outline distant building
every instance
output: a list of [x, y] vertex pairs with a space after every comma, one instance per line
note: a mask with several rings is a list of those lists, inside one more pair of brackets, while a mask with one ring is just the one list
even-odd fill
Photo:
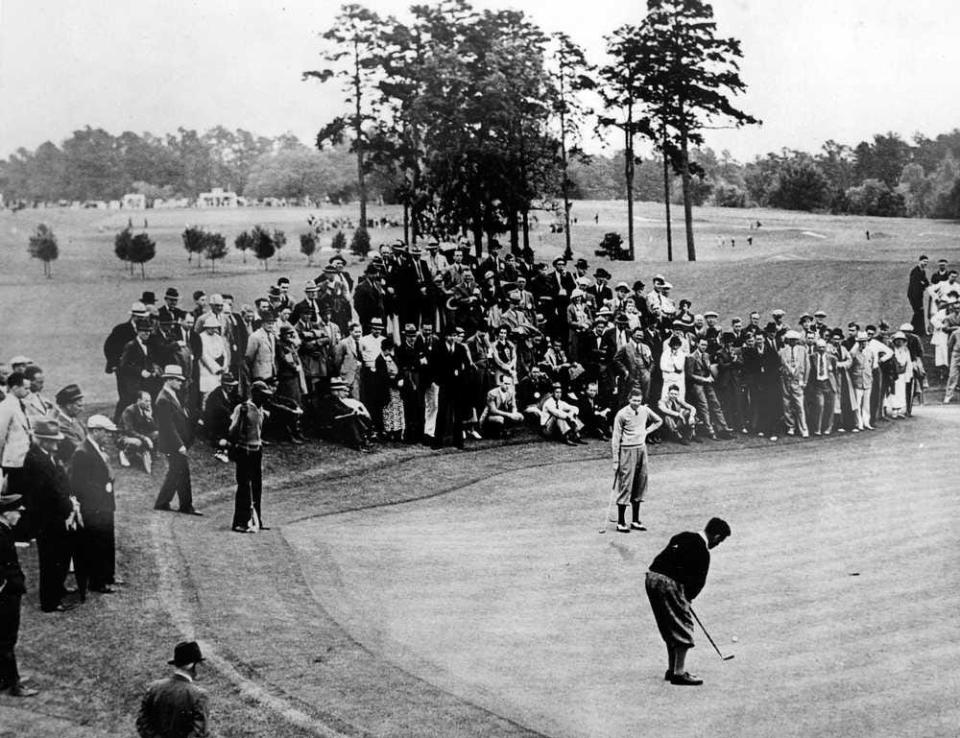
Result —
[[238, 205], [238, 198], [236, 192], [225, 191], [221, 188], [213, 188], [211, 192], [203, 193], [199, 193], [196, 203], [197, 207], [202, 208], [236, 208]]
[[138, 193], [130, 193], [124, 195], [122, 199], [122, 209], [141, 210], [146, 209], [147, 205], [146, 196]]

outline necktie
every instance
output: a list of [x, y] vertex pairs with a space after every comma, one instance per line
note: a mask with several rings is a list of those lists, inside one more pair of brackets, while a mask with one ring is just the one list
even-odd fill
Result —
[[822, 353], [819, 358], [819, 364], [820, 362], [819, 371], [819, 378], [825, 378], [826, 376], [825, 361], [825, 357]]
[[361, 348], [360, 344], [359, 339], [355, 339], [355, 345], [356, 359], [359, 361], [361, 358]]

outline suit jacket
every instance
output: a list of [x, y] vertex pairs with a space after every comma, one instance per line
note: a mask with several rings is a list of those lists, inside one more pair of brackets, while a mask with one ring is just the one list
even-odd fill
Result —
[[461, 385], [467, 377], [467, 373], [471, 365], [466, 347], [460, 343], [454, 343], [452, 350], [448, 348], [447, 341], [441, 340], [434, 345], [430, 357], [430, 366], [432, 379], [441, 387], [453, 388]]
[[764, 347], [762, 355], [754, 346], [745, 347], [743, 352], [744, 372], [747, 379], [753, 387], [759, 388], [763, 387], [768, 388], [775, 386], [779, 380], [780, 360], [778, 353], [768, 345]]
[[158, 431], [157, 425], [154, 415], [149, 417], [145, 415], [138, 405], [134, 403], [125, 408], [121, 414], [120, 425], [121, 433], [125, 436], [135, 438], [155, 438]]
[[116, 507], [113, 486], [113, 474], [110, 467], [88, 438], [75, 452], [70, 463], [70, 483], [74, 494], [80, 502], [82, 515], [88, 512], [109, 513], [115, 511]]
[[160, 307], [157, 314], [158, 322], [162, 324], [168, 324], [177, 323], [185, 316], [186, 312], [179, 307], [171, 308], [165, 304], [161, 307]]
[[613, 360], [614, 369], [621, 380], [621, 387], [625, 388], [629, 385], [639, 385], [646, 394], [649, 388], [651, 373], [653, 366], [653, 358], [650, 348], [644, 343], [636, 343], [631, 340], [618, 350]]
[[334, 362], [340, 376], [347, 385], [352, 385], [356, 380], [361, 367], [363, 366], [362, 356], [356, 347], [357, 341], [360, 339], [355, 339], [351, 336], [347, 336], [340, 341], [335, 348], [334, 357]]
[[810, 369], [809, 358], [805, 347], [798, 345], [793, 347], [785, 346], [779, 350], [781, 365], [781, 377], [787, 384], [805, 387], [807, 383]]
[[686, 599], [692, 601], [701, 591], [705, 583], [710, 563], [710, 552], [706, 542], [701, 534], [693, 532], [683, 532], [672, 537], [666, 548], [660, 552], [651, 564], [650, 571], [669, 577], [682, 586]]
[[872, 368], [874, 357], [872, 350], [868, 347], [860, 348], [858, 343], [850, 351], [852, 362], [850, 369], [850, 375], [852, 384], [855, 389], [865, 390], [871, 390], [873, 383], [873, 370]]
[[312, 301], [305, 299], [295, 304], [292, 310], [289, 322], [294, 325], [298, 323], [304, 314], [309, 314], [311, 321], [319, 320], [322, 316], [322, 312], [321, 302], [319, 299]]
[[910, 272], [907, 296], [912, 306], [922, 305], [923, 293], [926, 288], [930, 283], [924, 271], [919, 265], [915, 265]]
[[[824, 351], [824, 356], [826, 372], [826, 378], [833, 392], [837, 392], [839, 387], [837, 372], [837, 356], [829, 351]], [[816, 350], [809, 356], [809, 379], [812, 384], [818, 381], [818, 364], [820, 355]]]
[[143, 698], [136, 723], [139, 736], [145, 738], [203, 738], [207, 737], [208, 699], [206, 693], [195, 685], [187, 678], [178, 674], [156, 681], [150, 684]]
[[158, 452], [167, 454], [176, 453], [181, 446], [189, 448], [193, 440], [191, 436], [187, 415], [179, 399], [165, 386], [158, 395], [155, 406], [154, 413], [159, 433], [157, 445]]
[[31, 439], [30, 425], [20, 400], [11, 392], [0, 403], [0, 466], [20, 468], [30, 447]]
[[158, 371], [158, 366], [154, 358], [144, 351], [139, 342], [134, 339], [127, 343], [121, 356], [117, 370], [120, 382], [120, 391], [122, 395], [132, 397], [144, 386], [145, 379], [141, 375], [142, 370], [154, 374]]
[[26, 592], [25, 577], [20, 565], [15, 544], [15, 537], [12, 530], [5, 520], [0, 520], [0, 598], [9, 597], [18, 597]]
[[103, 352], [106, 360], [105, 373], [113, 373], [118, 366], [125, 347], [128, 343], [136, 338], [136, 332], [132, 320], [116, 325], [106, 339], [103, 348]]
[[261, 327], [251, 334], [247, 343], [245, 354], [245, 359], [251, 379], [255, 380], [260, 379], [266, 380], [275, 377], [277, 373], [276, 348], [276, 337], [268, 333]]
[[65, 534], [64, 524], [74, 508], [70, 498], [70, 483], [66, 472], [61, 464], [41, 450], [39, 446], [34, 445], [30, 447], [25, 459], [23, 470], [25, 485], [30, 491], [26, 501], [32, 520], [38, 531], [61, 536]]

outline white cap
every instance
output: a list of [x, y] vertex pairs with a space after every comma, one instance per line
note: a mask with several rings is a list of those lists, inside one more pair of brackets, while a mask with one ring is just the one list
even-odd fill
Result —
[[117, 431], [116, 425], [107, 417], [101, 414], [96, 414], [89, 417], [87, 421], [87, 428], [92, 430], [95, 429], [100, 429], [113, 432]]

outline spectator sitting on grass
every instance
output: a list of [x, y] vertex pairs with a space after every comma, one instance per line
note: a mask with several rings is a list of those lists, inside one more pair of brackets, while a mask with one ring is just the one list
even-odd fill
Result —
[[489, 438], [508, 437], [512, 428], [523, 423], [523, 415], [518, 411], [515, 393], [513, 387], [513, 378], [511, 374], [504, 372], [499, 376], [499, 386], [492, 389], [487, 393], [485, 407], [479, 421], [480, 431], [483, 436]]
[[580, 431], [583, 427], [583, 423], [578, 418], [579, 412], [578, 408], [568, 403], [562, 399], [562, 386], [558, 381], [552, 384], [552, 393], [544, 402], [541, 412], [541, 432], [545, 438], [559, 438], [567, 445], [573, 446], [587, 443], [580, 437]]
[[132, 464], [129, 459], [131, 455], [140, 459], [145, 470], [148, 474], [152, 473], [153, 454], [158, 436], [158, 427], [153, 417], [152, 404], [149, 393], [145, 391], [140, 391], [136, 402], [125, 408], [121, 416], [120, 428], [121, 432], [118, 455], [121, 466], [128, 467]]

